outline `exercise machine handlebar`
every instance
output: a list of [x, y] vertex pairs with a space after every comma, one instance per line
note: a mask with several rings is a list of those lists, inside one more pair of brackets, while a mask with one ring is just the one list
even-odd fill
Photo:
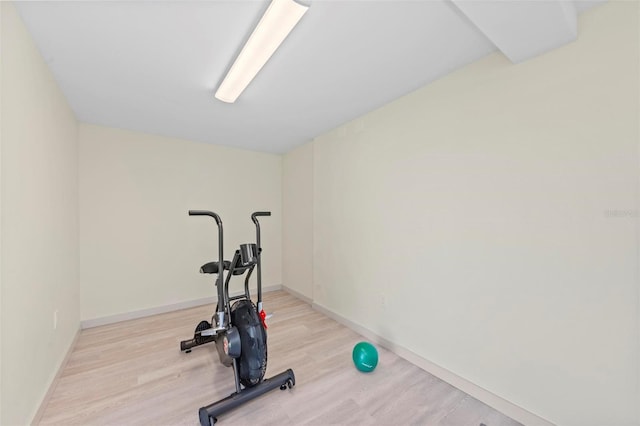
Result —
[[[224, 247], [223, 240], [223, 224], [219, 215], [215, 212], [203, 210], [189, 210], [188, 212], [189, 216], [209, 216], [215, 219], [218, 229], [218, 244], [219, 264], [218, 262], [220, 272], [217, 279], [218, 301], [221, 311], [224, 311], [223, 307], [227, 305], [227, 301], [225, 297], [223, 285], [223, 268], [224, 263], [223, 248]], [[221, 322], [224, 318], [224, 315], [220, 318]]]
[[264, 216], [271, 216], [271, 212], [261, 212], [260, 211], [252, 213], [251, 217], [253, 222], [256, 223], [257, 223], [257, 217]]
[[188, 213], [191, 216], [202, 216], [204, 215], [208, 216], [213, 217], [218, 225], [218, 226], [222, 226], [222, 221], [219, 215], [216, 213], [210, 211], [200, 210], [189, 210]]
[[260, 227], [258, 217], [266, 217], [271, 216], [271, 212], [265, 211], [258, 211], [251, 214], [251, 218], [254, 223], [256, 227], [256, 242], [258, 250], [257, 275], [258, 309], [259, 312], [262, 311], [262, 297], [261, 274], [261, 262], [260, 257], [261, 250]]

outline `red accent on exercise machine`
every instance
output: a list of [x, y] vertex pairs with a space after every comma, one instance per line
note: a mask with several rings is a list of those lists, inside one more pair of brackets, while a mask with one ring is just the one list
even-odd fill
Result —
[[259, 316], [261, 320], [262, 324], [265, 329], [267, 329], [266, 318], [267, 315], [266, 314], [264, 310], [262, 310], [259, 312]]

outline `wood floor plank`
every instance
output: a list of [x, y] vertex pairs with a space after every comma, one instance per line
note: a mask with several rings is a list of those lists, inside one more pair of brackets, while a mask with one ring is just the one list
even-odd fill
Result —
[[[219, 424], [301, 425], [355, 424], [364, 425], [409, 424], [435, 426], [480, 426], [518, 426], [516, 422], [383, 348], [379, 348], [379, 367], [371, 374], [357, 372], [351, 361], [351, 350], [363, 337], [312, 309], [309, 305], [283, 291], [264, 293], [265, 309], [275, 314], [268, 322], [268, 377], [290, 368], [295, 370], [296, 385], [292, 390], [271, 392], [221, 416]], [[233, 370], [220, 365], [214, 345], [195, 348], [191, 354], [180, 353], [179, 342], [192, 336], [196, 324], [203, 319], [210, 320], [214, 306], [199, 307], [83, 330], [42, 416], [40, 425], [198, 425], [198, 409], [234, 392]]]

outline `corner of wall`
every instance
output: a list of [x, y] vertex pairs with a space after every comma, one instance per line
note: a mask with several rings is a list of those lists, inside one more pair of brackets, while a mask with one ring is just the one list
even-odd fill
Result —
[[[2, 68], [3, 61], [0, 64], [0, 423], [2, 423], [2, 387], [2, 345], [2, 329], [1, 324], [5, 323], [2, 319], [3, 313], [2, 308], [3, 298], [2, 300], [3, 286], [3, 282], [2, 278], [3, 274], [2, 261], [2, 198], [3, 194], [2, 189], [3, 182], [2, 175], [2, 120], [3, 113], [2, 106], [2, 81]], [[5, 2], [0, 2], [0, 42], [4, 39], [2, 32], [3, 24], [2, 26], [3, 13]], [[2, 47], [0, 43], [0, 53], [2, 51]]]
[[315, 201], [315, 160], [316, 138], [314, 138], [310, 143], [311, 158], [310, 162], [311, 174], [311, 183], [310, 187], [311, 195], [311, 251], [311, 275], [310, 273], [311, 284], [310, 301], [311, 303], [315, 302], [315, 285], [314, 274], [313, 272], [315, 268], [315, 257], [313, 253], [315, 245], [315, 207], [314, 209]]
[[313, 300], [313, 264], [314, 260], [313, 227], [314, 196], [313, 173], [313, 140], [288, 152], [283, 159], [283, 179], [282, 183], [283, 193], [283, 257], [282, 261], [283, 277], [283, 286], [295, 292], [297, 296], [310, 300]]
[[[636, 257], [637, 261], [636, 274], [636, 295], [637, 337], [635, 358], [637, 363], [636, 366], [636, 391], [637, 395], [636, 414], [636, 422], [640, 426], [640, 108], [638, 108], [638, 114], [636, 122], [637, 126], [636, 133], [637, 155], [636, 198]], [[638, 43], [640, 46], [640, 4], [636, 3], [637, 31]], [[640, 103], [640, 85], [638, 85], [638, 91], [636, 101]], [[640, 52], [637, 53], [640, 57]]]

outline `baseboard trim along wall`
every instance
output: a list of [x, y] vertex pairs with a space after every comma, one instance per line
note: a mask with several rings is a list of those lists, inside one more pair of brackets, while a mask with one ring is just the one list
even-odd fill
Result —
[[[180, 310], [187, 309], [199, 306], [216, 303], [218, 297], [208, 297], [204, 298], [167, 305], [130, 312], [81, 321], [81, 329], [85, 329], [127, 321]], [[280, 290], [283, 289], [281, 285], [263, 286], [263, 293]], [[241, 292], [235, 292], [230, 295], [235, 296], [241, 294]], [[252, 288], [252, 294], [256, 293]]]
[[30, 424], [35, 426], [39, 424], [58, 383], [61, 375], [69, 360], [78, 340], [81, 329], [78, 329], [73, 340], [72, 341], [63, 360], [51, 382], [36, 412], [33, 417], [33, 419]]
[[[446, 382], [515, 420], [527, 426], [554, 426], [554, 424], [522, 408], [447, 370], [423, 358], [409, 350], [385, 339], [373, 332], [345, 318], [320, 304], [313, 302], [309, 302], [314, 310], [320, 312], [356, 332], [375, 343], [385, 348], [431, 374]], [[298, 297], [296, 293], [285, 287], [283, 289]]]
[[283, 285], [281, 290], [283, 290], [310, 305], [314, 304], [313, 303], [313, 300], [299, 292], [288, 287]]

